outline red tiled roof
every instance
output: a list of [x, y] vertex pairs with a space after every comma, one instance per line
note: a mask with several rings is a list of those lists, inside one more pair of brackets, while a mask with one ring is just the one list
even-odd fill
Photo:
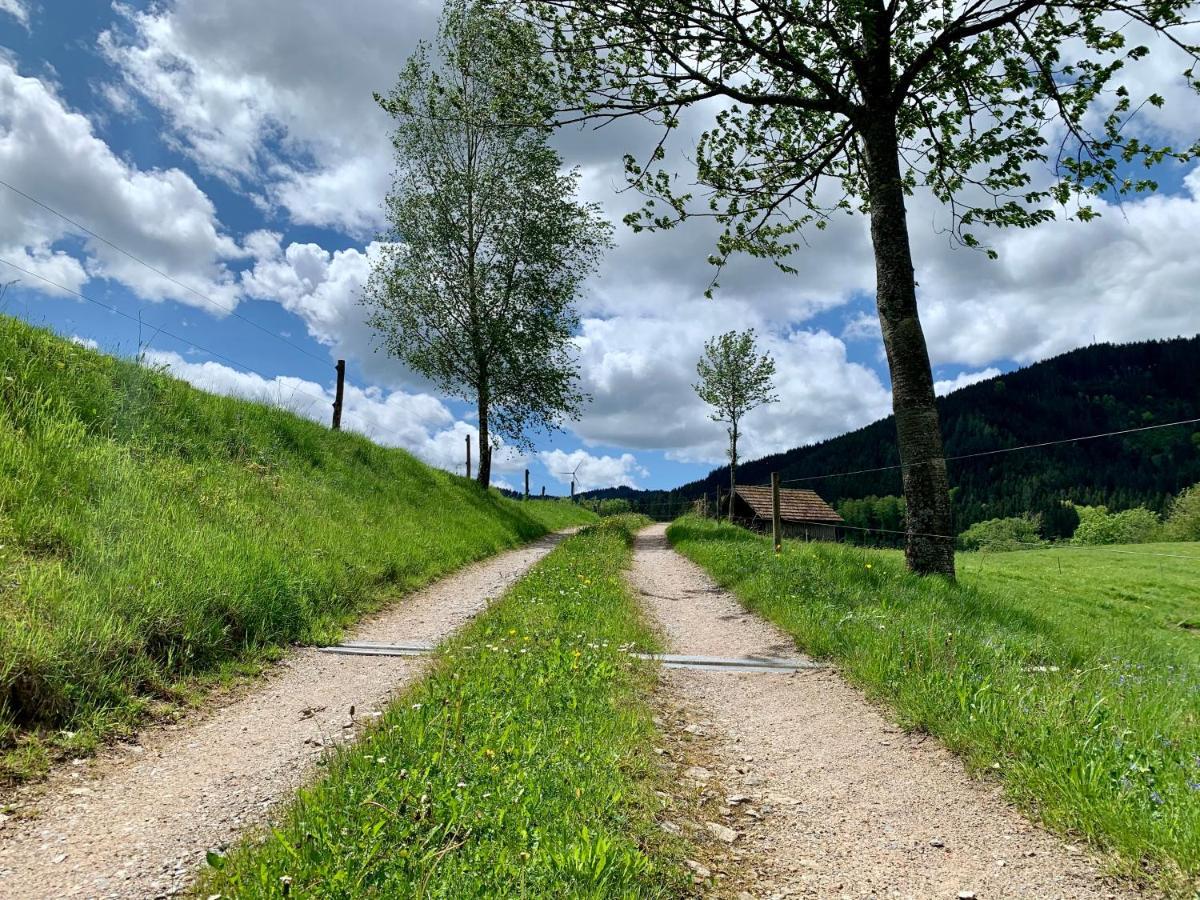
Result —
[[[784, 489], [780, 488], [780, 504], [781, 520], [791, 522], [807, 522], [823, 524], [838, 524], [844, 522], [843, 518], [813, 491], [804, 489]], [[737, 486], [736, 492], [751, 508], [759, 518], [770, 520], [772, 516], [772, 492], [769, 486]]]

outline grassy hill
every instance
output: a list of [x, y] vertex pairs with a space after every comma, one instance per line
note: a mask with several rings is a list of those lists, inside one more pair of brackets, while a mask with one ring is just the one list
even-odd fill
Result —
[[50, 745], [77, 752], [104, 734], [132, 726], [156, 700], [178, 700], [180, 686], [292, 642], [321, 640], [364, 611], [454, 568], [590, 516], [564, 502], [512, 502], [461, 478], [427, 467], [409, 455], [260, 404], [208, 395], [164, 374], [88, 350], [5, 316], [0, 321], [0, 759], [0, 776], [26, 773], [44, 765]]
[[[961, 389], [938, 400], [947, 455], [952, 456], [1190, 418], [1200, 417], [1200, 389], [1195, 362], [1200, 356], [1199, 337], [1118, 345], [1094, 344]], [[1060, 498], [1121, 509], [1142, 505], [1161, 513], [1172, 495], [1200, 480], [1200, 426], [1183, 426], [1140, 434], [949, 463], [959, 530], [977, 521], [1048, 509]], [[739, 482], [768, 483], [771, 471], [780, 471], [784, 480], [894, 465], [899, 462], [894, 420], [890, 417], [844, 435], [739, 465]], [[728, 466], [722, 466], [703, 479], [667, 492], [603, 491], [595, 495], [628, 497], [638, 509], [682, 511], [687, 501], [729, 485]], [[829, 501], [900, 494], [899, 472], [893, 471], [858, 476], [826, 478], [805, 483]]]

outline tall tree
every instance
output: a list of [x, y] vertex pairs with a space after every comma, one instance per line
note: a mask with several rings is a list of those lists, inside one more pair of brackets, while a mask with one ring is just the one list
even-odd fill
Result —
[[579, 324], [573, 300], [610, 241], [610, 228], [593, 205], [577, 202], [578, 170], [563, 172], [558, 154], [548, 146], [551, 79], [535, 32], [491, 3], [449, 0], [444, 11], [436, 48], [421, 44], [406, 65], [393, 92], [375, 99], [397, 121], [393, 139], [398, 172], [386, 205], [390, 228], [386, 247], [374, 267], [363, 300], [370, 310], [368, 320], [388, 350], [445, 392], [476, 403], [479, 429], [478, 483], [490, 484], [493, 451], [500, 438], [527, 447], [531, 430], [556, 428], [563, 419], [576, 416], [582, 400], [571, 336]]
[[[1128, 120], [1143, 104], [1162, 105], [1161, 96], [1135, 97], [1117, 78], [1150, 52], [1137, 38], [1149, 35], [1183, 58], [1184, 80], [1196, 89], [1197, 46], [1187, 44], [1189, 0], [646, 0], [525, 0], [531, 16], [541, 24], [576, 113], [563, 118], [647, 116], [665, 130], [646, 160], [625, 160], [631, 182], [649, 195], [645, 209], [627, 219], [635, 228], [667, 228], [694, 214], [714, 216], [726, 226], [713, 260], [720, 266], [734, 251], [772, 258], [787, 272], [802, 226], [823, 227], [834, 210], [868, 212], [876, 266], [878, 312], [890, 371], [907, 509], [906, 561], [915, 572], [954, 574], [953, 525], [946, 469], [926, 343], [919, 317], [904, 197], [920, 184], [949, 206], [955, 236], [967, 246], [981, 246], [975, 226], [1032, 226], [1055, 217], [1058, 210], [1085, 220], [1095, 215], [1090, 198], [1155, 189], [1145, 167], [1197, 152], [1151, 146], [1129, 133]], [[665, 165], [667, 141], [685, 109], [711, 100], [716, 105], [713, 123], [695, 148], [698, 181], [708, 196], [698, 210]]]
[[769, 354], [759, 355], [753, 328], [743, 332], [731, 331], [715, 337], [705, 343], [704, 353], [697, 365], [699, 382], [693, 386], [699, 397], [714, 408], [709, 417], [714, 421], [726, 424], [729, 439], [730, 481], [729, 521], [733, 520], [740, 425], [745, 415], [760, 406], [778, 401], [772, 386], [777, 367]]

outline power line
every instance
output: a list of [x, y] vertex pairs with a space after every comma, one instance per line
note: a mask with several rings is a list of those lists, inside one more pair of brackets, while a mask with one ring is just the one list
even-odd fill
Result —
[[903, 464], [895, 464], [886, 466], [819, 475], [806, 476], [792, 479], [781, 480], [780, 484], [790, 484], [837, 477], [846, 477], [888, 471], [898, 470], [903, 468]]
[[[1200, 557], [1176, 554], [1167, 554], [1147, 551], [1122, 550], [1102, 545], [1055, 544], [1049, 547], [1044, 546], [1039, 549], [1098, 550], [1106, 552], [1131, 555], [1160, 557], [1200, 561]], [[1038, 549], [1034, 547], [1029, 549]]]
[[310, 351], [272, 330], [237, 312], [234, 308], [224, 306], [201, 292], [170, 275], [41, 200], [0, 179], [0, 184], [4, 187], [65, 221], [163, 278], [194, 295], [224, 313], [236, 318], [269, 335], [299, 352], [326, 365], [328, 360]]
[[[1200, 417], [1170, 422], [1041, 442], [958, 455], [943, 458], [945, 462], [957, 461], [1078, 442], [1137, 433], [1166, 428], [1200, 423]], [[938, 462], [937, 458], [907, 464], [903, 463], [873, 468], [788, 479], [780, 483], [787, 484], [823, 479], [898, 470]]]

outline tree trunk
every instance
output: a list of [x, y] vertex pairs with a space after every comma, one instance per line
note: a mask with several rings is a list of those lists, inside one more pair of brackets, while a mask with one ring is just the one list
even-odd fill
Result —
[[480, 486], [486, 489], [490, 486], [490, 481], [492, 454], [489, 431], [489, 403], [486, 397], [481, 395], [478, 402], [479, 429], [478, 442], [478, 471], [477, 480]]
[[[730, 429], [731, 446], [730, 449], [730, 493], [729, 500], [728, 521], [732, 524], [734, 520], [734, 511], [736, 491], [737, 440], [738, 436], [736, 425]], [[718, 519], [720, 514], [720, 510], [718, 510]]]
[[946, 466], [930, 361], [918, 314], [915, 277], [909, 240], [897, 136], [893, 114], [874, 115], [863, 133], [870, 201], [871, 233], [877, 272], [877, 308], [892, 381], [893, 402], [907, 511], [906, 561], [909, 569], [920, 574], [955, 575], [953, 521]]

